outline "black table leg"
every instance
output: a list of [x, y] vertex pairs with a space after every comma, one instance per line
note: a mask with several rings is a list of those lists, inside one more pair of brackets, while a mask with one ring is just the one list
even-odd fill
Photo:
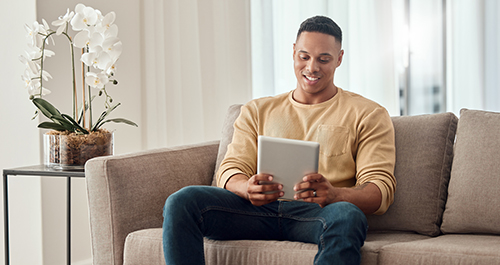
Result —
[[8, 212], [9, 214], [8, 207], [8, 186], [7, 188], [8, 182], [8, 175], [4, 173], [3, 175], [3, 179], [4, 205], [4, 249], [5, 265], [9, 265], [10, 263], [10, 259], [9, 254], [10, 256], [9, 245], [9, 221]]
[[71, 177], [67, 177], [67, 265], [71, 265]]

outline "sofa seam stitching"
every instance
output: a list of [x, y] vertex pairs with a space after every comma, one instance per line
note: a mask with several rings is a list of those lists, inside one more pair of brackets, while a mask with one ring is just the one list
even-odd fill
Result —
[[109, 180], [109, 169], [108, 164], [109, 160], [104, 160], [105, 176], [105, 182], [107, 190], [107, 196], [109, 201], [109, 205], [110, 205], [108, 214], [109, 214], [110, 221], [111, 225], [110, 229], [111, 237], [111, 242], [112, 264], [115, 264], [115, 261], [116, 257], [114, 245], [116, 238], [115, 239], [114, 228], [114, 219], [112, 213], [113, 204], [111, 198]]
[[466, 257], [471, 256], [478, 256], [485, 257], [483, 256], [494, 257], [499, 257], [498, 255], [486, 254], [474, 254], [450, 253], [446, 253], [435, 251], [417, 251], [397, 250], [390, 250], [382, 249], [380, 253], [387, 252], [398, 253], [417, 254], [430, 254], [428, 253], [434, 254], [438, 254], [439, 256], [443, 256], [443, 254], [454, 256], [462, 256]]

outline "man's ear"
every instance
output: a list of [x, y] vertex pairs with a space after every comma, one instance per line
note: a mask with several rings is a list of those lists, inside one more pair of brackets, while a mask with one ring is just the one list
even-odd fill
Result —
[[340, 50], [337, 63], [337, 67], [339, 67], [341, 65], [343, 58], [344, 52], [343, 48], [342, 50]]
[[294, 43], [293, 46], [293, 58], [295, 58], [296, 50], [295, 51], [296, 43]]

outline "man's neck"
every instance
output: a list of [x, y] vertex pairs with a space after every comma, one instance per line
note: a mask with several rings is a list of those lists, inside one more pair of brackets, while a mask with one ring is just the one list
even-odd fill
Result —
[[323, 93], [316, 93], [314, 94], [305, 92], [305, 91], [298, 88], [293, 91], [292, 98], [297, 102], [303, 104], [312, 105], [321, 103], [329, 100], [335, 96], [338, 92], [338, 88], [335, 86], [330, 87], [332, 88], [328, 88], [321, 92]]

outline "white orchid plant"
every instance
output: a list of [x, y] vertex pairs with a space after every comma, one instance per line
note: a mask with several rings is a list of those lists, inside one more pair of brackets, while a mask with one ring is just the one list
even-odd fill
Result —
[[[43, 18], [41, 24], [35, 21], [32, 26], [25, 26], [30, 41], [24, 55], [20, 55], [20, 61], [27, 66], [22, 77], [31, 99], [40, 112], [52, 121], [39, 123], [38, 128], [52, 129], [59, 131], [67, 131], [84, 134], [99, 130], [102, 125], [108, 122], [124, 123], [134, 126], [138, 126], [133, 122], [123, 118], [105, 119], [109, 114], [118, 107], [121, 103], [113, 104], [113, 100], [106, 90], [106, 85], [119, 83], [114, 78], [116, 69], [115, 65], [122, 51], [122, 43], [118, 37], [118, 28], [115, 23], [115, 13], [111, 12], [103, 16], [99, 10], [81, 4], [77, 4], [74, 11], [67, 10], [66, 14], [51, 23], [58, 29], [52, 30]], [[63, 114], [56, 108], [42, 97], [52, 92], [43, 84], [47, 81], [53, 77], [44, 68], [44, 60], [56, 54], [47, 48], [50, 42], [55, 46], [54, 35], [66, 37], [70, 44], [72, 69], [73, 111], [73, 116]], [[74, 52], [74, 47], [82, 49], [81, 61], [82, 63], [82, 99], [80, 107], [78, 107]], [[99, 96], [105, 95], [105, 109], [96, 121], [92, 123], [92, 101], [95, 97], [91, 90], [97, 88]], [[73, 38], [67, 33], [71, 24], [73, 31], [78, 32]], [[86, 117], [90, 118], [88, 123]]]

